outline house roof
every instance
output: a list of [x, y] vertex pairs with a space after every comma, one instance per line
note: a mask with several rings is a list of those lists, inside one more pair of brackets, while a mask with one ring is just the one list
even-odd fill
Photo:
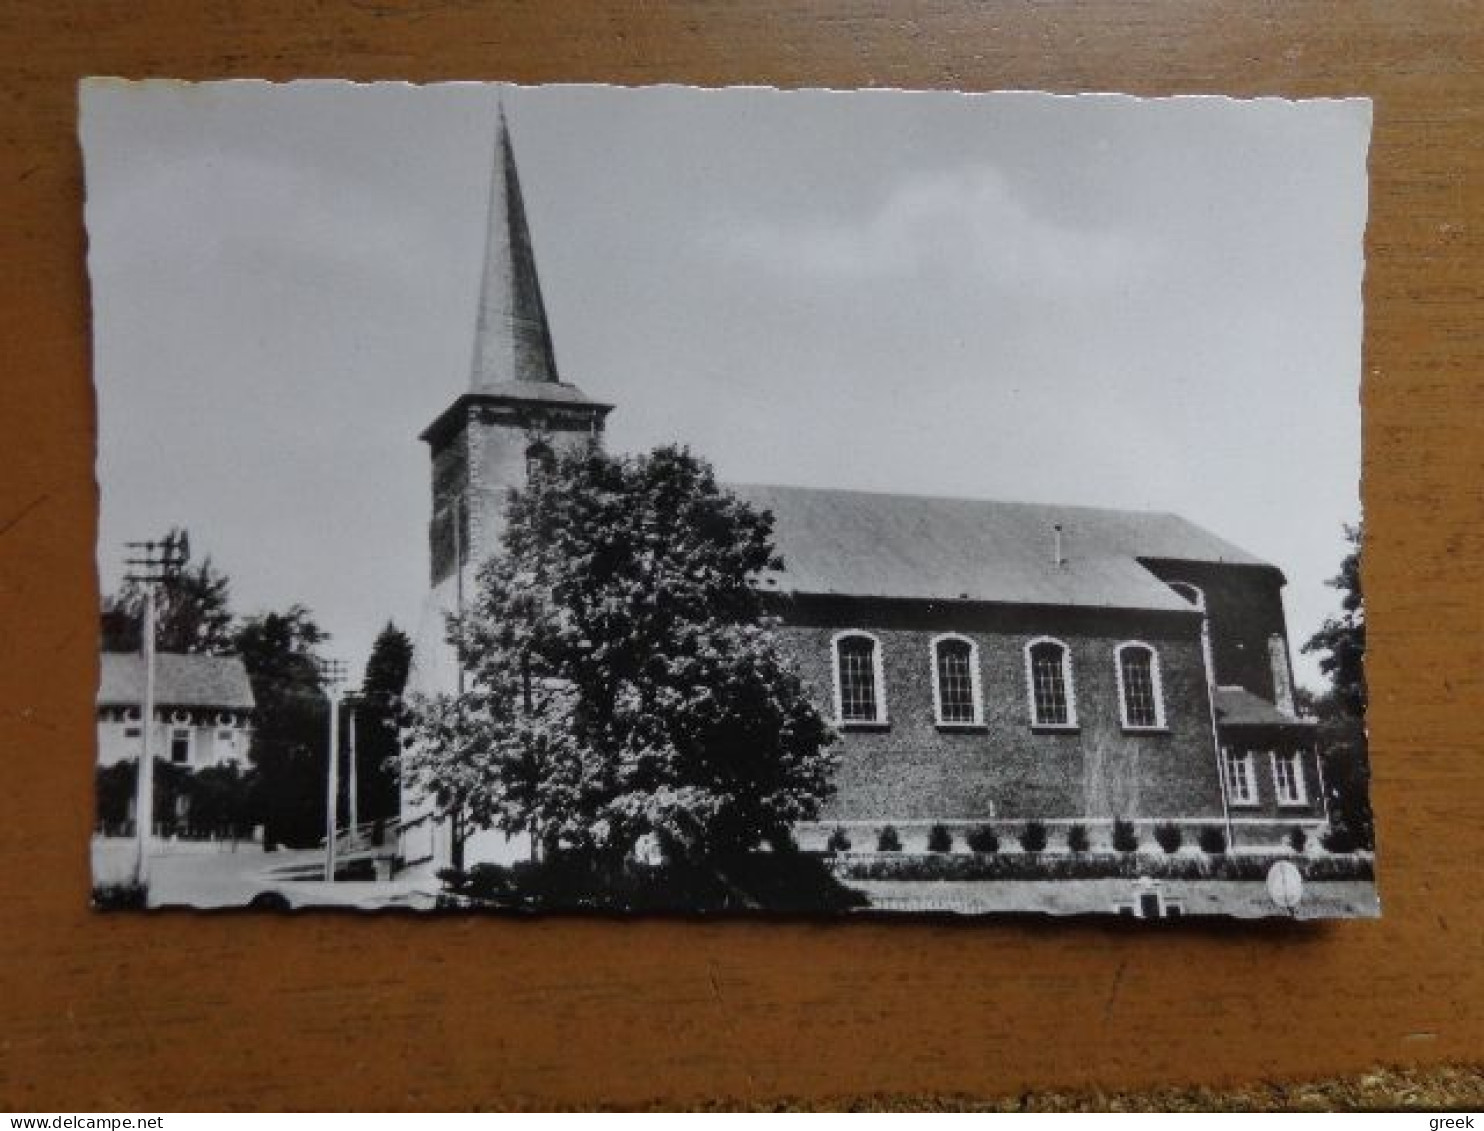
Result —
[[[251, 710], [255, 703], [246, 669], [240, 657], [157, 653], [155, 700], [160, 706], [209, 707], [238, 710]], [[138, 705], [142, 700], [144, 688], [144, 665], [142, 657], [135, 653], [103, 653], [97, 700], [99, 706]]]
[[1214, 696], [1218, 725], [1222, 727], [1266, 727], [1279, 726], [1290, 727], [1299, 726], [1308, 727], [1317, 725], [1314, 720], [1297, 718], [1283, 713], [1274, 705], [1240, 686], [1221, 686], [1216, 688]]
[[[1173, 514], [766, 485], [729, 485], [734, 494], [773, 513], [775, 542], [785, 566], [765, 581], [771, 590], [805, 594], [1187, 611], [1192, 607], [1140, 563], [1154, 559], [1271, 567], [1257, 557]], [[1063, 562], [1055, 562], [1055, 527], [1061, 525]]]

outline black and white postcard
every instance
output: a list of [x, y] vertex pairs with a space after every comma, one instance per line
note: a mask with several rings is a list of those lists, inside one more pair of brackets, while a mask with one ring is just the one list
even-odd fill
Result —
[[1022, 913], [1328, 918], [1378, 915], [1364, 717], [1359, 398], [1370, 102], [654, 87], [97, 81], [81, 89], [99, 432], [101, 642], [93, 899], [96, 906], [869, 915]]

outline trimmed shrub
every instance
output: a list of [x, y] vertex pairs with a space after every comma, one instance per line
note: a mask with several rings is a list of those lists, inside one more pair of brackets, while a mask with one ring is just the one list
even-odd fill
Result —
[[953, 843], [952, 835], [946, 826], [942, 824], [936, 824], [931, 827], [928, 837], [927, 846], [929, 852], [940, 853], [946, 853], [951, 851]]
[[100, 883], [93, 885], [91, 902], [95, 909], [103, 911], [126, 910], [144, 910], [147, 906], [148, 887], [133, 880]]
[[894, 826], [888, 825], [881, 829], [877, 842], [877, 852], [902, 852], [902, 846], [900, 837]]
[[1112, 845], [1115, 850], [1122, 853], [1132, 853], [1137, 850], [1139, 841], [1137, 830], [1133, 822], [1122, 818], [1118, 818], [1113, 821], [1112, 834]]
[[1336, 854], [1349, 854], [1357, 851], [1358, 845], [1355, 836], [1343, 825], [1332, 825], [1327, 827], [1320, 837], [1320, 843], [1326, 851]]
[[1000, 840], [994, 828], [988, 825], [980, 825], [973, 829], [967, 834], [966, 842], [972, 853], [993, 854], [999, 851], [1000, 845]]
[[1293, 852], [1300, 854], [1304, 853], [1308, 842], [1308, 838], [1304, 829], [1296, 826], [1290, 832], [1288, 839], [1288, 843]]
[[1178, 825], [1167, 821], [1157, 826], [1154, 830], [1154, 838], [1161, 848], [1168, 854], [1173, 854], [1179, 851], [1183, 843], [1183, 833]]
[[827, 851], [833, 854], [849, 852], [852, 846], [850, 838], [843, 826], [836, 826], [830, 833], [826, 846]]
[[1067, 833], [1067, 847], [1073, 854], [1079, 854], [1087, 852], [1090, 846], [1090, 840], [1088, 832], [1084, 825], [1078, 823], [1070, 826]]
[[1027, 822], [1018, 836], [1019, 843], [1025, 852], [1033, 854], [1042, 852], [1047, 846], [1049, 838], [1047, 829], [1044, 823], [1038, 820], [1032, 820]]
[[1227, 850], [1227, 843], [1225, 831], [1217, 826], [1205, 826], [1200, 829], [1198, 836], [1198, 843], [1201, 850], [1208, 855], [1217, 856], [1224, 855]]

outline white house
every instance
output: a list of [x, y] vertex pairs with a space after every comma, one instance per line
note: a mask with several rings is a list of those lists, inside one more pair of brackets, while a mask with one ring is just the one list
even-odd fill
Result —
[[[156, 658], [152, 747], [156, 757], [191, 769], [232, 762], [245, 769], [248, 765], [254, 697], [245, 666], [239, 657], [159, 653]], [[145, 677], [143, 656], [135, 653], [103, 653], [97, 705], [98, 761], [103, 766], [138, 759], [143, 748], [144, 725], [141, 714]]]

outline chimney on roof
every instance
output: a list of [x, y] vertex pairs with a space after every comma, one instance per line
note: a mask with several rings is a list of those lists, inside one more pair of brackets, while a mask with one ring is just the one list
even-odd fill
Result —
[[1066, 561], [1063, 544], [1063, 527], [1059, 522], [1053, 525], [1054, 539], [1054, 564], [1059, 567], [1065, 566]]

